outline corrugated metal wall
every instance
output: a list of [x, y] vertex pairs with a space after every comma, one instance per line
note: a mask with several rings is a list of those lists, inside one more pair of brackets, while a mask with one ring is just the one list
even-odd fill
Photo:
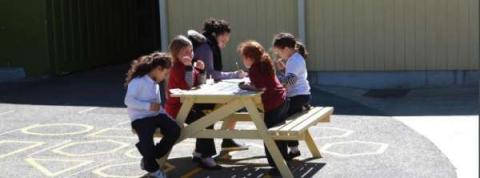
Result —
[[158, 19], [158, 4], [156, 0], [140, 0], [136, 1], [126, 0], [47, 0], [48, 23], [50, 47], [50, 57], [53, 62], [53, 66], [55, 73], [62, 74], [95, 66], [118, 63], [131, 60], [141, 54], [150, 52], [154, 50], [158, 50], [160, 46]]
[[371, 70], [380, 71], [405, 70], [445, 70], [468, 69], [479, 69], [479, 31], [478, 0], [346, 0], [307, 0], [307, 32], [308, 46], [311, 51], [311, 69], [326, 71], [343, 71], [356, 70], [367, 71]]
[[0, 15], [0, 46], [0, 67], [17, 68], [23, 68], [29, 76], [35, 76], [49, 74], [64, 74], [107, 64], [124, 63], [131, 60], [140, 55], [160, 49], [158, 0], [33, 0], [24, 0], [20, 1], [0, 1], [0, 10], [4, 15]]
[[[308, 61], [310, 70], [331, 71], [388, 71], [411, 70], [460, 70], [479, 69], [479, 31], [478, 0], [306, 0], [307, 47], [310, 51], [311, 55]], [[238, 58], [235, 52], [235, 48], [239, 41], [247, 39], [255, 39], [270, 48], [272, 37], [275, 33], [285, 31], [297, 34], [297, 0], [171, 0], [167, 0], [168, 14], [169, 37], [182, 33], [191, 28], [200, 28], [203, 20], [209, 16], [226, 19], [231, 22], [233, 29], [232, 40], [225, 52], [225, 60], [230, 61]], [[226, 62], [232, 70], [233, 62]]]
[[236, 53], [236, 48], [240, 41], [251, 39], [255, 39], [260, 42], [268, 48], [270, 47], [272, 38], [275, 33], [286, 31], [296, 33], [297, 31], [297, 0], [192, 0], [167, 0], [168, 31], [170, 39], [179, 34], [185, 34], [188, 29], [192, 29], [201, 30], [203, 22], [207, 17], [214, 17], [224, 19], [230, 22], [233, 29], [230, 42], [227, 47], [223, 51], [225, 67], [229, 69], [235, 69], [235, 60], [239, 60], [239, 56]]

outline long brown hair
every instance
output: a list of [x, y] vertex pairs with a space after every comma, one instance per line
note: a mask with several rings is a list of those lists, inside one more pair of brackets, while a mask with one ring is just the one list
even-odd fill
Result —
[[160, 67], [164, 69], [167, 69], [171, 67], [171, 57], [165, 53], [158, 52], [154, 52], [154, 53], [147, 55], [141, 56], [132, 62], [130, 68], [127, 73], [127, 76], [125, 80], [124, 86], [128, 86], [128, 83], [135, 78], [144, 76], [151, 72], [151, 71], [157, 67]]
[[186, 37], [182, 35], [177, 35], [172, 41], [169, 46], [169, 51], [171, 55], [174, 62], [178, 61], [180, 59], [177, 59], [178, 55], [182, 49], [187, 47], [192, 46], [193, 48], [192, 42]]
[[261, 70], [265, 73], [271, 75], [275, 75], [273, 64], [272, 60], [269, 54], [267, 53], [262, 45], [256, 41], [252, 40], [247, 40], [249, 41], [242, 42], [239, 46], [237, 50], [242, 56], [250, 58], [256, 60], [253, 62], [260, 62], [261, 66]]
[[305, 60], [308, 56], [308, 52], [303, 44], [295, 38], [292, 34], [288, 33], [279, 33], [274, 36], [273, 45], [274, 47], [282, 49], [286, 47], [293, 48], [300, 54], [302, 55]]

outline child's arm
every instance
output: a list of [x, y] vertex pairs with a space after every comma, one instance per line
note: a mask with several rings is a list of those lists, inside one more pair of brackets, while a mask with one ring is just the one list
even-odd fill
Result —
[[243, 90], [256, 91], [263, 91], [266, 89], [262, 88], [257, 88], [253, 85], [250, 83], [251, 84], [247, 84], [243, 82], [242, 81], [239, 85], [239, 88]]
[[138, 80], [132, 80], [128, 85], [127, 91], [124, 102], [126, 106], [130, 107], [131, 108], [142, 110], [147, 110], [148, 112], [151, 108], [151, 104], [148, 102], [138, 100], [136, 97], [141, 91], [141, 87]]

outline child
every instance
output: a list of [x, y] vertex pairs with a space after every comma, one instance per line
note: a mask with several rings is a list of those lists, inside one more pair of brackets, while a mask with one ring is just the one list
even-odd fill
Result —
[[[180, 135], [180, 128], [173, 119], [168, 116], [162, 108], [160, 104], [161, 102], [158, 83], [164, 80], [171, 66], [170, 58], [166, 54], [157, 52], [150, 55], [140, 57], [132, 63], [127, 75], [126, 81], [127, 91], [124, 102], [127, 107], [128, 113], [132, 121], [131, 125], [137, 134], [139, 141], [136, 146], [142, 156], [141, 168], [149, 172], [150, 177], [162, 178], [167, 176], [161, 170], [156, 160], [164, 156], [170, 151]], [[153, 134], [158, 127], [163, 135], [162, 140], [154, 146]]]
[[[302, 44], [296, 40], [292, 34], [286, 33], [280, 33], [275, 36], [273, 42], [273, 51], [281, 58], [276, 62], [280, 81], [287, 90], [287, 95], [290, 101], [290, 107], [288, 111], [288, 117], [296, 113], [300, 112], [309, 107], [309, 103], [311, 99], [310, 86], [307, 77], [307, 71], [305, 59], [307, 56], [307, 52]], [[297, 141], [289, 141], [288, 145], [290, 149], [287, 159], [290, 160], [301, 155], [298, 148], [299, 142]], [[284, 62], [286, 59], [286, 65]]]
[[[174, 38], [169, 47], [173, 60], [173, 66], [170, 72], [167, 87], [167, 92], [170, 92], [170, 89], [179, 89], [188, 90], [200, 84], [204, 78], [204, 64], [200, 59], [195, 62], [196, 66], [192, 67], [193, 49], [192, 43], [184, 36], [181, 35]], [[197, 139], [192, 161], [199, 163], [201, 167], [211, 170], [221, 169], [222, 167], [216, 163], [212, 156], [216, 154], [214, 139]], [[186, 122], [191, 123], [199, 119], [204, 116], [203, 110], [214, 108], [210, 105], [194, 105], [187, 117]], [[167, 113], [176, 118], [181, 106], [179, 98], [173, 97], [167, 97], [166, 108]], [[207, 128], [209, 129], [213, 129], [213, 125]]]
[[[243, 89], [254, 90], [262, 90], [265, 92], [261, 95], [264, 108], [264, 121], [267, 128], [270, 128], [285, 123], [286, 116], [289, 105], [286, 96], [286, 91], [275, 75], [273, 64], [269, 55], [259, 43], [255, 41], [247, 41], [240, 44], [238, 50], [243, 60], [244, 65], [249, 69], [248, 73], [251, 83], [249, 84], [242, 84], [239, 86]], [[287, 157], [287, 146], [285, 141], [276, 141], [278, 147], [283, 157]], [[265, 149], [268, 161], [273, 168], [270, 173], [277, 176], [279, 173], [267, 149]]]

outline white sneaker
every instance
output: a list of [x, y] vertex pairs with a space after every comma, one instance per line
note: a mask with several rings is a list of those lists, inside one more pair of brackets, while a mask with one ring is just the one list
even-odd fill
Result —
[[156, 170], [158, 171], [150, 173], [149, 172], [148, 177], [155, 178], [167, 178], [166, 174], [162, 171], [160, 170]]

